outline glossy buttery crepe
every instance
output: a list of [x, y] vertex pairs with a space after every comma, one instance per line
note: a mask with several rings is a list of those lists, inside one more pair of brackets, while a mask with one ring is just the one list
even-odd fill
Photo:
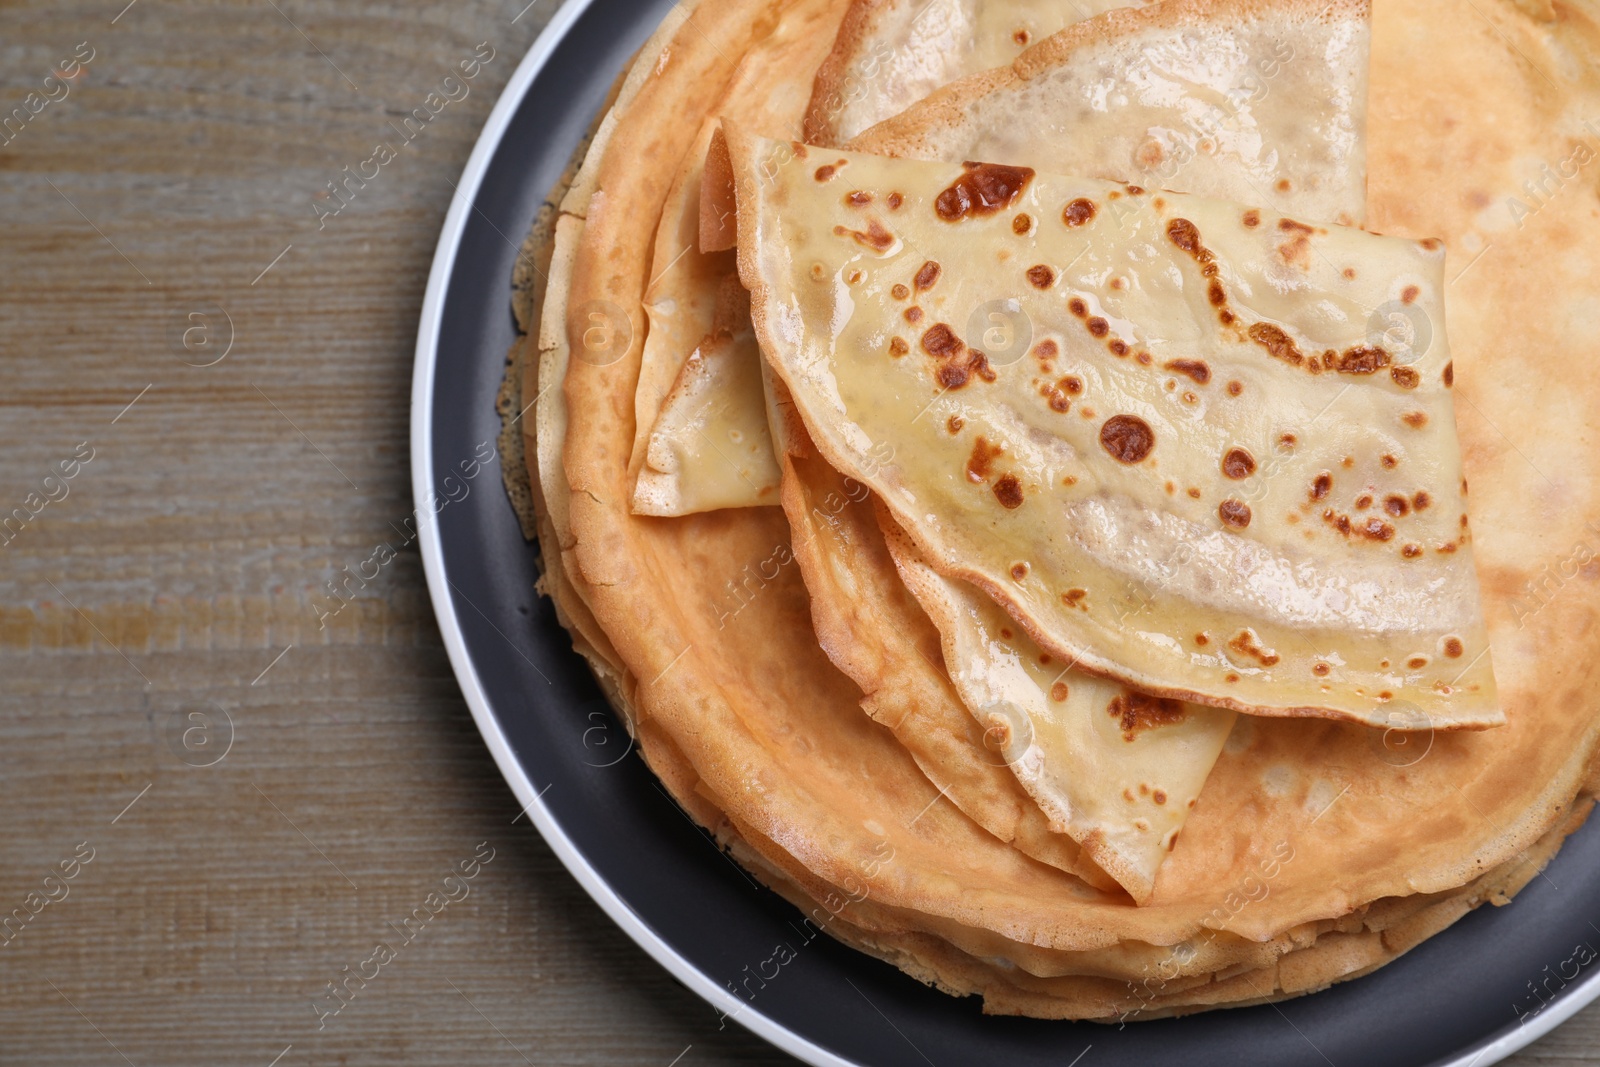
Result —
[[669, 392], [662, 399], [635, 484], [633, 510], [639, 514], [668, 516], [777, 501], [778, 472], [761, 404], [761, 360], [748, 313], [748, 296], [731, 271], [718, 280], [716, 309], [707, 334], [683, 362]]
[[[1364, 203], [1364, 122], [1368, 31], [1365, 0], [1305, 1], [1265, 8], [1252, 0], [1169, 0], [1142, 10], [1118, 10], [1044, 39], [1010, 66], [965, 78], [899, 118], [862, 135], [858, 149], [878, 154], [930, 159], [1020, 162], [1057, 172], [1120, 178], [1278, 207], [1313, 220], [1360, 220]], [[748, 433], [760, 397], [735, 362], [754, 353], [735, 330], [732, 344], [689, 369], [681, 389], [670, 384], [710, 328], [717, 286], [732, 271], [732, 204], [710, 197], [698, 225], [693, 217], [712, 129], [702, 126], [661, 218], [646, 303], [650, 324], [635, 400], [634, 509], [639, 514], [668, 515], [776, 502], [776, 469], [765, 444]], [[1014, 21], [1082, 18], [1105, 5], [958, 4], [941, 1], [927, 6], [853, 4], [830, 58], [880, 54], [898, 57], [872, 77], [850, 74], [850, 113], [886, 115], [931, 77], [968, 73], [962, 65], [1016, 54], [1015, 32], [1037, 34]], [[808, 50], [798, 43], [743, 69], [719, 115], [769, 137], [796, 136]], [[808, 130], [829, 110], [834, 77], [825, 64], [809, 106]], [[934, 38], [973, 42], [938, 52], [952, 58], [923, 71]], [[908, 52], [912, 26], [940, 28]]]
[[[993, 165], [918, 164], [766, 141], [729, 132], [739, 189], [741, 265], [759, 338], [825, 457], [878, 492], [936, 570], [975, 583], [1007, 607], [1044, 650], [1152, 693], [1263, 714], [1324, 715], [1383, 725], [1397, 697], [1437, 729], [1501, 724], [1471, 554], [1450, 390], [1452, 368], [1442, 325], [1442, 246], [1306, 224], [1256, 208]], [[1384, 346], [1368, 324], [1385, 307], [1405, 307], [1435, 326], [1426, 352]]]
[[[834, 111], [822, 99], [837, 89], [838, 107], [858, 120], [870, 113], [882, 119], [954, 78], [1008, 61], [1044, 31], [1096, 12], [1062, 3], [1027, 4], [940, 0], [910, 4], [833, 0], [794, 7], [787, 13], [792, 26], [804, 20], [804, 32], [788, 32], [742, 63], [712, 118], [703, 123], [668, 196], [656, 235], [651, 282], [644, 304], [649, 325], [635, 398], [636, 433], [632, 466], [636, 473], [634, 512], [662, 516], [777, 503], [778, 472], [765, 434], [752, 431], [762, 424], [757, 351], [748, 322], [718, 321], [716, 314], [723, 282], [736, 277], [731, 241], [699, 240], [698, 206], [704, 161], [711, 135], [724, 116], [773, 136], [799, 136], [802, 111], [815, 123]], [[933, 56], [940, 56], [937, 70], [923, 69]], [[829, 53], [830, 32], [840, 30]]]
[[636, 480], [632, 500], [635, 513], [662, 516], [690, 514], [724, 507], [776, 505], [778, 473], [766, 435], [757, 366], [760, 362], [746, 312], [728, 303], [726, 288], [737, 283], [732, 253], [699, 241], [700, 190], [707, 143], [722, 116], [780, 136], [795, 133], [809, 96], [812, 78], [849, 0], [809, 0], [785, 6], [782, 24], [751, 55], [736, 57], [737, 67], [682, 158], [655, 227], [650, 280], [644, 299], [645, 335], [634, 399], [634, 435], [629, 464]]
[[[1577, 470], [1530, 510], [1522, 510], [1529, 470], [1549, 466], [1597, 403], [1591, 382], [1551, 378], [1557, 368], [1513, 359], [1506, 320], [1491, 316], [1457, 349], [1465, 389], [1515, 368], [1519, 386], [1505, 401], [1518, 416], [1524, 400], [1561, 394], [1564, 406], [1543, 412], [1554, 436], [1507, 439], [1481, 421], [1463, 421], [1475, 495], [1505, 518], [1483, 532], [1479, 556], [1505, 598], [1490, 601], [1503, 691], [1517, 713], [1503, 732], [1436, 736], [1420, 761], [1388, 759], [1367, 731], [1330, 723], [1245, 720], [1226, 750], [1147, 908], [1081, 897], [1004, 859], [1007, 845], [967, 833], [918, 772], [906, 768], [861, 719], [792, 626], [798, 584], [788, 566], [739, 614], [740, 627], [718, 628], [706, 592], [772, 553], [771, 508], [718, 513], [667, 524], [628, 516], [627, 440], [636, 350], [605, 366], [576, 360], [538, 391], [561, 394], [560, 419], [541, 424], [538, 451], [564, 475], [542, 489], [568, 521], [554, 536], [573, 591], [614, 646], [644, 750], [672, 790], [705, 825], [739, 825], [832, 885], [850, 884], [927, 916], [965, 916], [975, 930], [1001, 925], [1037, 944], [1084, 945], [1127, 937], [1169, 946], [1168, 959], [1180, 957], [1182, 940], [1219, 928], [1265, 938], [1313, 915], [1345, 915], [1340, 927], [1265, 967], [1198, 985], [1102, 983], [1024, 989], [932, 934], [881, 936], [842, 920], [829, 931], [951, 991], [983, 991], [987, 1009], [1056, 1017], [1151, 1015], [1293, 995], [1382, 964], [1482, 900], [1515, 891], [1558, 842], [1594, 745], [1592, 658], [1565, 655], [1595, 610], [1593, 594], [1580, 584], [1530, 615], [1510, 599], [1524, 580], [1565, 558], [1597, 510], [1589, 471]], [[1572, 92], [1569, 111], [1533, 94], [1520, 52], [1555, 65], [1553, 45], [1511, 7], [1493, 9], [1508, 46], [1437, 1], [1394, 13], [1377, 116], [1392, 183], [1374, 203], [1392, 225], [1463, 241], [1474, 227], [1461, 190], [1507, 188], [1509, 159], [1554, 152], [1567, 122], [1593, 94]], [[742, 55], [739, 21], [768, 17], [756, 8], [704, 16], [640, 60], [646, 89], [617, 111], [612, 148], [594, 161], [591, 208], [567, 228], [569, 271], [551, 284], [575, 306], [600, 296], [636, 312], [650, 273], [626, 220], [656, 214], [666, 190], [653, 184], [661, 152], [708, 108], [683, 68], [714, 69], [723, 54]], [[1536, 218], [1527, 237], [1537, 247], [1562, 245], [1565, 267], [1547, 257], [1459, 282], [1469, 297], [1512, 308], [1593, 255], [1582, 223]], [[1538, 348], [1582, 347], [1578, 319], [1529, 317], [1516, 328]], [[1273, 869], [1270, 893], [1234, 904], [1285, 841], [1294, 857]], [[1420, 138], [1410, 111], [1453, 118], [1450, 140]], [[1422, 909], [1380, 932], [1363, 926], [1396, 893], [1395, 905]], [[769, 697], [776, 683], [809, 713], [798, 717]], [[1486, 867], [1508, 871], [1491, 891], [1471, 878]], [[1592, 41], [1592, 27], [1568, 28], [1556, 44]], [[873, 870], [856, 864], [888, 847], [895, 861]], [[1476, 149], [1465, 171], [1448, 149], [1464, 141]], [[739, 856], [773, 882], [779, 880], [741, 845]]]

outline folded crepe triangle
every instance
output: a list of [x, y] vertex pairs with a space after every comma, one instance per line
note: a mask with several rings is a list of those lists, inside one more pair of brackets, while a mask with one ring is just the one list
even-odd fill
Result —
[[[648, 321], [634, 395], [634, 437], [629, 459], [635, 514], [679, 516], [725, 508], [776, 503], [777, 469], [764, 433], [751, 440], [743, 430], [763, 424], [757, 372], [746, 365], [754, 348], [739, 349], [749, 334], [748, 315], [740, 311], [741, 322], [718, 317], [721, 282], [735, 273], [729, 243], [700, 241], [702, 165], [717, 120], [703, 119], [661, 208], [643, 303]], [[842, 0], [792, 0], [739, 62], [715, 109], [717, 115], [775, 134], [798, 132], [815, 74], [844, 12]]]
[[728, 274], [720, 286], [712, 330], [685, 361], [660, 407], [658, 418], [649, 436], [644, 466], [639, 471], [633, 501], [634, 514], [677, 515], [720, 508], [777, 503], [779, 472], [771, 447], [762, 393], [761, 360], [750, 322], [747, 296], [735, 275]]
[[[854, 150], [907, 158], [1017, 163], [1055, 172], [1091, 175], [1263, 204], [1313, 220], [1359, 223], [1364, 215], [1368, 16], [1367, 0], [1300, 0], [1266, 9], [1255, 0], [1176, 0], [1086, 17], [1114, 6], [1101, 0], [1074, 8], [972, 0], [938, 0], [934, 4], [860, 3], [852, 6], [832, 55], [819, 74], [806, 125], [827, 144], [891, 113], [952, 77], [966, 76], [851, 142]], [[652, 487], [636, 496], [636, 511], [659, 515], [771, 503], [770, 483], [749, 474], [729, 483], [721, 458], [706, 453], [716, 472], [694, 463], [638, 475]], [[725, 151], [713, 137], [699, 189], [698, 253], [708, 255], [735, 246], [734, 208]], [[676, 419], [650, 429], [657, 455], [691, 453], [704, 445], [682, 439], [701, 430]], [[655, 333], [668, 301], [652, 302], [646, 364], [664, 343]], [[648, 370], [641, 376], [641, 427], [649, 426], [658, 398], [645, 396]], [[679, 291], [670, 303], [678, 319], [695, 303]], [[1017, 33], [1036, 43], [1018, 56]], [[683, 344], [676, 367], [698, 339], [698, 333]], [[1086, 18], [1049, 37], [1043, 35], [1074, 18]], [[924, 66], [937, 53], [937, 82]], [[657, 248], [676, 256], [680, 238]], [[668, 273], [664, 283], [682, 289], [682, 277]], [[773, 133], [773, 121], [754, 124], [755, 132]], [[732, 412], [735, 399], [712, 405]], [[1016, 61], [989, 71], [984, 63]]]
[[[1315, 715], [1410, 728], [1480, 728], [1501, 724], [1473, 562], [1450, 390], [1452, 378], [1442, 310], [1443, 246], [1303, 222], [1259, 208], [1002, 165], [918, 163], [771, 141], [726, 129], [737, 187], [739, 263], [760, 345], [824, 457], [877, 493], [935, 572], [981, 587], [1050, 655], [1152, 694], [1263, 715]], [[1412, 326], [1410, 344], [1378, 331], [1395, 315]]]
[[994, 602], [969, 585], [945, 578], [921, 561], [917, 551], [880, 505], [880, 520], [902, 578], [940, 630], [951, 679], [970, 711], [987, 729], [1018, 781], [1050, 819], [1053, 829], [1077, 840], [1091, 859], [1142, 904], [1151, 898], [1160, 864], [1171, 850], [1236, 720], [1232, 711], [1147, 696], [1077, 669], [1039, 649]]

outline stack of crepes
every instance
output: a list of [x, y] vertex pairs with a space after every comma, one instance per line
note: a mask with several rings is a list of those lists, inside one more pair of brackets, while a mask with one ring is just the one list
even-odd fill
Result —
[[1599, 307], [1584, 280], [1600, 277], [1595, 157], [1599, 31], [1591, 10], [1539, 0], [1170, 0], [1135, 8], [1011, 0], [685, 0], [641, 51], [536, 228], [516, 279], [518, 316], [528, 325], [503, 396], [510, 454], [526, 456], [525, 519], [544, 547], [544, 589], [663, 785], [736, 859], [828, 933], [994, 1013], [1093, 1019], [1147, 1018], [1297, 995], [1377, 968], [1487, 900], [1500, 905], [1536, 874], [1589, 810], [1597, 722], [1592, 628], [1600, 601], [1600, 501], [1590, 426], [1600, 420]]

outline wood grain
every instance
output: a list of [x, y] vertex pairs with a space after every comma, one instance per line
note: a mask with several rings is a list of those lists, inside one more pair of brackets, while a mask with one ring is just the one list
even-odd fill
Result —
[[[37, 2], [0, 5], [0, 117], [46, 89], [59, 97], [7, 129], [0, 158], [0, 525], [0, 702], [0, 914], [19, 906], [85, 844], [93, 856], [0, 950], [0, 1064], [410, 1063], [699, 1065], [793, 1063], [714, 1015], [613, 928], [528, 828], [472, 726], [434, 628], [414, 544], [408, 546], [321, 628], [326, 583], [368, 558], [410, 512], [406, 415], [417, 312], [437, 234], [462, 166], [490, 106], [556, 3], [313, 0]], [[318, 1019], [317, 999], [482, 844], [492, 852], [463, 899], [446, 907], [336, 1015]], [[485, 41], [495, 58], [335, 215], [321, 193], [372, 154]], [[1600, 1009], [1591, 1009], [1512, 1063], [1600, 1063]], [[65, 89], [45, 79], [83, 43], [94, 55]]]

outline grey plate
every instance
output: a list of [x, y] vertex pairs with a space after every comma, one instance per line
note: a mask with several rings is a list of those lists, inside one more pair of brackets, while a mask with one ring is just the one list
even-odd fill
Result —
[[[671, 5], [661, 0], [569, 0], [514, 74], [469, 160], [440, 238], [419, 327], [411, 416], [413, 479], [428, 583], [449, 655], [479, 728], [506, 778], [544, 836], [595, 900], [655, 959], [724, 1013], [809, 1063], [885, 1067], [995, 1063], [1065, 1067], [1092, 1045], [1083, 1067], [1169, 1063], [1224, 1067], [1245, 1063], [1347, 1067], [1486, 1066], [1543, 1034], [1600, 994], [1600, 982], [1584, 965], [1600, 942], [1600, 832], [1582, 830], [1509, 908], [1484, 907], [1376, 974], [1278, 1005], [1117, 1027], [983, 1017], [975, 999], [953, 1000], [827, 938], [805, 942], [796, 911], [737, 869], [671, 801], [637, 757], [547, 603], [533, 595], [538, 553], [521, 538], [513, 512], [499, 491], [460, 493], [460, 465], [499, 432], [493, 401], [513, 334], [507, 285], [522, 236], [629, 55], [644, 41]], [[781, 968], [771, 962], [780, 943], [795, 953]]]

